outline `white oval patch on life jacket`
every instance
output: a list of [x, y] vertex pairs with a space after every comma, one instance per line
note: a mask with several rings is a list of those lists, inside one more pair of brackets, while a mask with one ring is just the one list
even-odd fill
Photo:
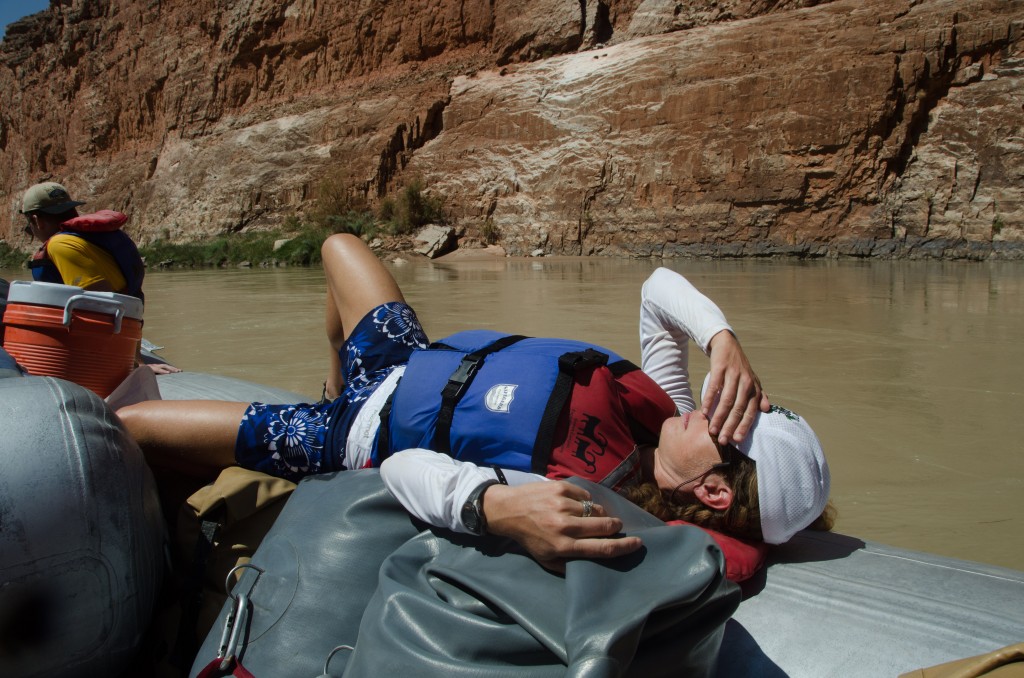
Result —
[[484, 402], [487, 409], [494, 412], [505, 413], [509, 412], [509, 408], [514, 396], [517, 385], [509, 384], [497, 384], [489, 389], [484, 398]]

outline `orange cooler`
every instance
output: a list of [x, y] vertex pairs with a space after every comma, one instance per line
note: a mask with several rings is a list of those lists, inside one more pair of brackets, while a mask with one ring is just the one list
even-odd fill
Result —
[[58, 377], [77, 383], [105, 398], [133, 371], [142, 329], [143, 303], [135, 297], [109, 292], [90, 292], [77, 287], [49, 283], [16, 281], [11, 283], [3, 318], [5, 328], [3, 347], [32, 375]]

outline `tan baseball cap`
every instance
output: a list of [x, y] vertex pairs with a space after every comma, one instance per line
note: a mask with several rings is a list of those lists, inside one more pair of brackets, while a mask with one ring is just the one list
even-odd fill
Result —
[[53, 182], [44, 182], [32, 186], [25, 193], [23, 199], [21, 213], [26, 214], [37, 211], [41, 211], [50, 214], [59, 214], [86, 203], [72, 200], [66, 189], [60, 184]]

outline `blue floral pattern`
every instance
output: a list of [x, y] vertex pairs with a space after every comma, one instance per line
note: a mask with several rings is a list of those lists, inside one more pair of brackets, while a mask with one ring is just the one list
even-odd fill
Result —
[[346, 346], [346, 355], [344, 359], [345, 371], [348, 377], [342, 396], [350, 402], [359, 402], [366, 399], [369, 395], [366, 391], [372, 384], [363, 365], [361, 348], [349, 342]]
[[[369, 319], [373, 325], [364, 333], [353, 332], [344, 348], [343, 362], [346, 381], [343, 397], [350, 402], [360, 402], [368, 398], [396, 364], [391, 358], [395, 343], [411, 349], [425, 348], [429, 342], [413, 309], [404, 303], [392, 302], [376, 307], [361, 324]], [[381, 365], [382, 346], [388, 348], [386, 361]]]
[[252, 403], [242, 418], [236, 443], [236, 460], [244, 467], [296, 481], [307, 475], [322, 471], [326, 435], [330, 420], [330, 403], [311, 405], [265, 405], [261, 403]]
[[348, 431], [360, 407], [355, 405], [367, 399], [394, 368], [407, 362], [413, 350], [426, 347], [429, 342], [413, 310], [402, 302], [391, 302], [373, 309], [355, 327], [340, 352], [345, 389], [336, 401], [313, 404], [279, 405], [252, 403], [241, 421], [234, 455], [240, 466], [297, 481], [307, 475], [346, 468], [345, 442]]
[[278, 412], [269, 424], [265, 438], [267, 449], [273, 452], [272, 459], [281, 462], [291, 473], [306, 473], [319, 465], [322, 455], [325, 424], [325, 416], [320, 411], [305, 409], [298, 409], [294, 406]]
[[411, 307], [403, 303], [390, 303], [378, 307], [373, 313], [373, 321], [380, 332], [390, 339], [398, 341], [407, 346], [414, 348], [421, 348], [426, 346], [428, 342], [417, 317]]

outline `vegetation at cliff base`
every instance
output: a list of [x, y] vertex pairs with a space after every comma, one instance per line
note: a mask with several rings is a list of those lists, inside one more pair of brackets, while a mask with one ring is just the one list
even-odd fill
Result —
[[4, 242], [0, 242], [0, 268], [15, 269], [24, 266], [28, 258], [25, 252], [12, 248]]
[[[371, 216], [357, 214], [342, 218], [328, 220], [324, 225], [304, 222], [295, 217], [288, 218], [281, 229], [262, 232], [236, 233], [188, 243], [172, 243], [165, 240], [158, 240], [139, 248], [149, 268], [171, 267], [182, 268], [238, 266], [308, 266], [319, 265], [321, 261], [321, 245], [327, 237], [335, 233], [351, 233], [367, 239], [375, 232], [365, 226]], [[286, 241], [274, 250], [277, 241]]]
[[[266, 232], [227, 234], [203, 241], [177, 244], [162, 238], [139, 248], [149, 267], [213, 267], [246, 265], [257, 266], [303, 266], [318, 265], [321, 261], [321, 245], [328, 236], [337, 233], [350, 233], [368, 241], [379, 236], [404, 236], [430, 223], [442, 224], [447, 222], [443, 197], [426, 193], [422, 180], [414, 179], [392, 195], [384, 198], [375, 213], [368, 204], [334, 175], [329, 175], [318, 185], [317, 198], [305, 217], [289, 216], [281, 228]], [[280, 240], [288, 240], [275, 251], [274, 244]]]
[[140, 247], [140, 253], [146, 261], [149, 268], [164, 267], [208, 267], [250, 265], [311, 265], [319, 262], [319, 243], [315, 248], [315, 259], [310, 257], [307, 247], [302, 246], [315, 236], [308, 234], [293, 238], [278, 250], [274, 251], [274, 242], [287, 237], [280, 231], [253, 233], [242, 233], [219, 236], [208, 240], [186, 243], [172, 243], [161, 239]]

